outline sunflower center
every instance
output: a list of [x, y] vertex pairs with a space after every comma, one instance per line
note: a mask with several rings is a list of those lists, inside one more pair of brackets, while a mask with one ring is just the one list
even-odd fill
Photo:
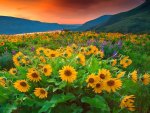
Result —
[[38, 74], [36, 73], [32, 73], [32, 77], [34, 78], [38, 78]]
[[44, 72], [46, 73], [47, 72], [47, 68], [44, 68]]
[[92, 78], [90, 78], [89, 81], [89, 83], [94, 83], [94, 79]]
[[101, 87], [100, 83], [97, 83], [96, 86], [96, 88], [100, 88]]
[[67, 76], [71, 76], [71, 74], [72, 74], [70, 70], [66, 70], [64, 74]]
[[105, 79], [105, 75], [104, 74], [100, 74], [100, 78], [103, 79]]
[[51, 54], [51, 57], [55, 57], [55, 54]]
[[13, 73], [16, 73], [18, 71], [14, 70], [13, 69]]
[[41, 94], [45, 94], [46, 93], [45, 90], [41, 89], [40, 92]]
[[20, 82], [20, 85], [24, 87], [26, 87], [28, 85], [24, 82]]
[[107, 82], [108, 86], [114, 86], [115, 83], [114, 80], [110, 80]]

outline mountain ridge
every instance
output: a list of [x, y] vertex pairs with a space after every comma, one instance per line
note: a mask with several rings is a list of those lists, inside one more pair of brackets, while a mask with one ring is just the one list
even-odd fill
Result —
[[34, 20], [30, 20], [22, 18], [14, 17], [4, 16], [0, 16], [0, 34], [15, 34], [26, 33], [39, 32], [50, 31], [57, 30], [70, 29], [74, 29], [80, 26], [81, 25], [72, 25], [53, 23], [42, 22]]

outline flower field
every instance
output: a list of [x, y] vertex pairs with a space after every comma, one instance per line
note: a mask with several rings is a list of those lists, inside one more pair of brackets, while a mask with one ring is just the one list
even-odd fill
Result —
[[16, 35], [0, 35], [0, 113], [73, 113], [146, 113], [150, 113], [150, 39], [150, 35], [144, 34], [140, 35], [113, 33], [77, 32], [55, 32], [51, 33], [47, 33]]

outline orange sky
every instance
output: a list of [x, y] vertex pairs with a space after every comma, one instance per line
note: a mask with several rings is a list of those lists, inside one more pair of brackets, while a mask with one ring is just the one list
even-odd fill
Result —
[[11, 16], [16, 17], [29, 19], [33, 20], [37, 20], [45, 22], [55, 23], [68, 24], [81, 24], [87, 21], [98, 17], [107, 14], [113, 14], [128, 10], [133, 8], [141, 4], [145, 0], [0, 0], [0, 15], [7, 16]]

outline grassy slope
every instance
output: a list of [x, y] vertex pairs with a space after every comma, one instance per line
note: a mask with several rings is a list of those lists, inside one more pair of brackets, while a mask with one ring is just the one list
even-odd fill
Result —
[[147, 2], [138, 7], [134, 9], [127, 12], [121, 13], [113, 16], [106, 22], [102, 24], [98, 25], [93, 28], [93, 30], [100, 31], [111, 32], [115, 32], [130, 33], [130, 32], [135, 33], [150, 33], [150, 26], [149, 28], [150, 24], [150, 2]]

